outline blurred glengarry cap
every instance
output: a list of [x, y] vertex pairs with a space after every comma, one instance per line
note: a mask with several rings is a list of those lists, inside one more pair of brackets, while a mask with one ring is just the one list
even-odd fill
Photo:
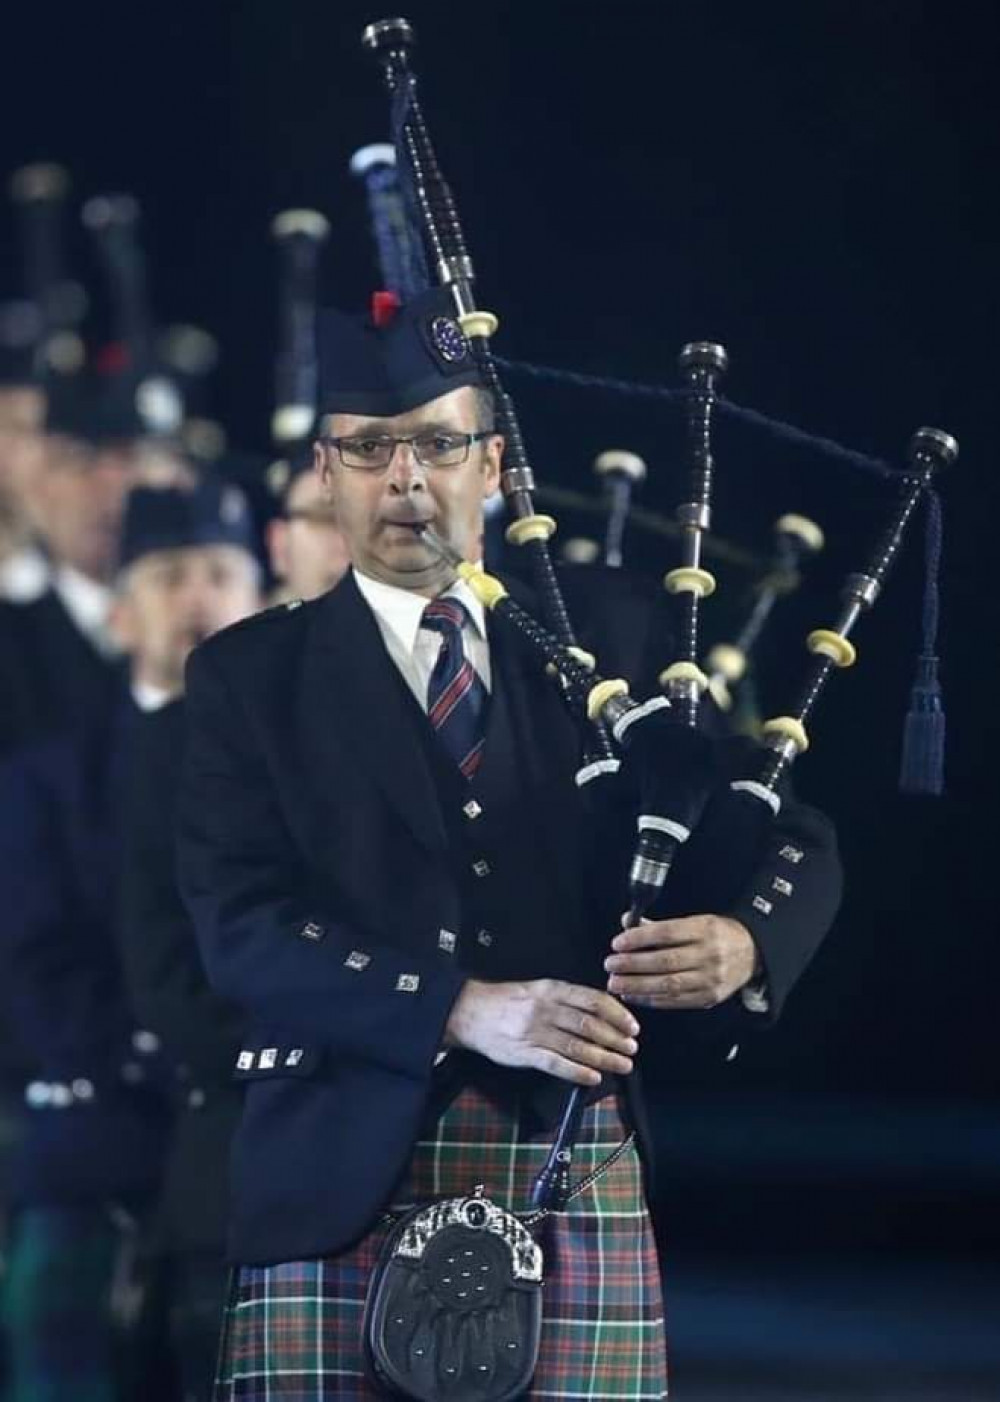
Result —
[[129, 494], [126, 505], [118, 567], [125, 568], [144, 556], [160, 551], [210, 545], [236, 546], [252, 554], [254, 549], [251, 516], [245, 496], [239, 487], [207, 474], [191, 486], [136, 486]]

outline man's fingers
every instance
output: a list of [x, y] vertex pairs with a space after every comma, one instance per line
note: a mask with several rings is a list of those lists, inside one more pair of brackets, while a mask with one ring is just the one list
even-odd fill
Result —
[[561, 1004], [583, 1011], [611, 1025], [627, 1036], [633, 1037], [639, 1032], [639, 1024], [631, 1013], [615, 998], [597, 989], [553, 980], [545, 1002], [551, 1007]]
[[620, 932], [612, 939], [612, 947], [615, 952], [630, 952], [636, 950], [695, 944], [704, 938], [705, 931], [690, 918], [676, 920], [656, 921], [645, 921], [638, 926]]
[[600, 1072], [594, 1068], [577, 1063], [550, 1049], [539, 1048], [533, 1063], [537, 1069], [564, 1080], [583, 1086], [596, 1086], [601, 1080]]
[[704, 961], [704, 951], [697, 945], [684, 945], [678, 947], [617, 953], [607, 957], [604, 962], [605, 969], [610, 973], [630, 975], [689, 972], [696, 972], [702, 968]]
[[700, 997], [702, 1001], [696, 1006], [704, 1006], [711, 995], [710, 986], [702, 974], [693, 972], [683, 972], [674, 974], [644, 975], [629, 975], [613, 974], [609, 979], [609, 989], [618, 996], [632, 1000], [655, 996], [668, 999], [670, 1006], [677, 1006], [677, 998]]
[[550, 1009], [549, 1016], [553, 1027], [584, 1042], [596, 1044], [625, 1056], [634, 1056], [638, 1049], [638, 1042], [598, 1016], [582, 1010], [557, 1004]]
[[705, 1010], [716, 1006], [717, 1002], [704, 989], [697, 993], [664, 994], [644, 996], [637, 995], [630, 999], [636, 1006], [649, 1009], [674, 1011], [683, 1010]]
[[539, 1037], [540, 1045], [570, 1062], [602, 1072], [625, 1075], [629, 1075], [634, 1067], [631, 1057], [621, 1054], [572, 1034], [564, 1032], [553, 1026]]

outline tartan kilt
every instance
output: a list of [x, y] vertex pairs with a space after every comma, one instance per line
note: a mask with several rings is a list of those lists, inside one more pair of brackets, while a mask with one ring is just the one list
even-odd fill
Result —
[[[539, 1229], [545, 1260], [542, 1339], [537, 1369], [527, 1399], [644, 1401], [667, 1396], [666, 1349], [658, 1262], [637, 1153], [633, 1145], [594, 1183]], [[381, 1223], [356, 1246], [338, 1257], [234, 1269], [222, 1334], [215, 1402], [316, 1402], [333, 1398], [369, 1402], [383, 1396], [365, 1376], [361, 1323], [367, 1286], [388, 1226]], [[464, 1195], [481, 1183], [487, 1195], [515, 1212], [529, 1212], [530, 1187], [551, 1146], [552, 1133], [524, 1138], [513, 1121], [475, 1089], [464, 1089], [437, 1123], [434, 1138], [420, 1141], [391, 1206], [395, 1211], [431, 1198]], [[628, 1132], [612, 1096], [586, 1110], [574, 1158], [574, 1179], [578, 1181], [612, 1153]]]
[[103, 1207], [42, 1207], [24, 1208], [15, 1215], [0, 1305], [0, 1323], [5, 1336], [7, 1373], [5, 1397], [11, 1402], [57, 1402], [70, 1397], [76, 1402], [113, 1402], [118, 1395], [116, 1379], [116, 1352], [120, 1344], [113, 1315], [112, 1290], [122, 1234]]

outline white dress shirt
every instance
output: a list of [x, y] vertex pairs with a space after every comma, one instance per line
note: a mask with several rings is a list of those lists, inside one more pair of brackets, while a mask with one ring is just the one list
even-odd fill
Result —
[[101, 655], [109, 657], [117, 655], [120, 651], [112, 637], [108, 626], [114, 595], [110, 588], [86, 576], [71, 566], [59, 565], [54, 572], [52, 582], [55, 591], [77, 628]]
[[[418, 593], [386, 584], [362, 573], [355, 566], [353, 573], [359, 589], [372, 610], [388, 652], [422, 709], [426, 712], [430, 677], [439, 654], [442, 640], [440, 632], [421, 626], [423, 612], [430, 600]], [[468, 612], [463, 624], [463, 645], [467, 658], [489, 691], [491, 687], [491, 667], [483, 606], [464, 581], [458, 580], [440, 597], [457, 599]]]
[[49, 586], [51, 577], [49, 564], [42, 552], [34, 544], [27, 544], [21, 547], [0, 564], [0, 598], [17, 603], [33, 602], [44, 594]]
[[136, 706], [142, 713], [150, 713], [160, 710], [177, 697], [181, 693], [174, 691], [170, 691], [158, 686], [140, 681], [134, 681], [131, 686], [131, 695]]

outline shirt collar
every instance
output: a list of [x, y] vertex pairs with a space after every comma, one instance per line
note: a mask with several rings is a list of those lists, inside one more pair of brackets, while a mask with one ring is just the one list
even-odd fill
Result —
[[[410, 655], [414, 652], [424, 610], [429, 601], [424, 595], [378, 581], [353, 567], [354, 577], [359, 589], [378, 618], [394, 634]], [[486, 639], [485, 611], [483, 606], [464, 580], [456, 580], [440, 597], [457, 599], [465, 606], [472, 624], [482, 638]]]
[[113, 599], [112, 591], [107, 586], [91, 579], [69, 565], [60, 565], [53, 576], [53, 586], [77, 627], [88, 638], [105, 642], [105, 631]]
[[50, 583], [50, 568], [42, 552], [32, 543], [21, 547], [0, 564], [0, 597], [19, 603], [33, 602], [44, 594]]
[[136, 707], [142, 712], [147, 713], [160, 710], [174, 700], [178, 693], [144, 682], [136, 681], [131, 685], [131, 694]]

